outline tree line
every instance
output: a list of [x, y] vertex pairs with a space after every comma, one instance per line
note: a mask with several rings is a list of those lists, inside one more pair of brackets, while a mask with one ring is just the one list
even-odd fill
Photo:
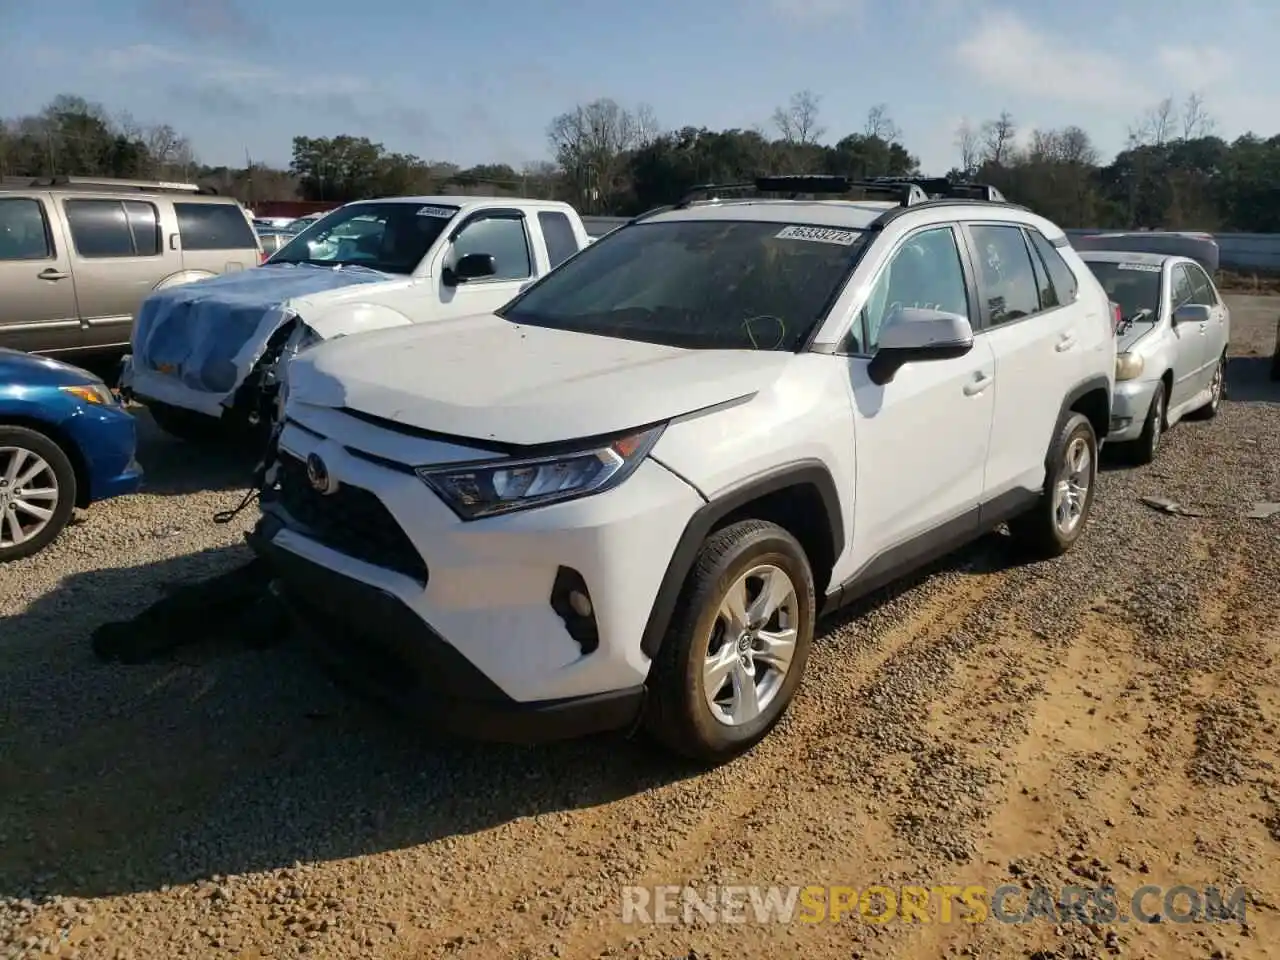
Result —
[[[247, 203], [299, 199], [338, 203], [360, 198], [440, 192], [483, 192], [568, 200], [585, 214], [631, 215], [670, 202], [698, 183], [744, 181], [765, 173], [825, 173], [855, 177], [921, 173], [885, 103], [870, 107], [862, 129], [835, 134], [822, 125], [822, 96], [805, 89], [777, 108], [767, 123], [751, 129], [663, 128], [649, 106], [629, 108], [607, 97], [579, 105], [551, 120], [546, 133], [551, 160], [516, 168], [504, 163], [460, 166], [387, 150], [382, 144], [360, 136], [294, 137], [290, 167], [280, 170], [247, 157], [243, 167], [200, 164], [187, 139], [167, 125], [145, 126], [76, 95], [60, 95], [38, 114], [0, 121], [0, 176], [72, 175], [185, 180], [208, 184]], [[947, 177], [994, 185], [1006, 195], [1067, 227], [1190, 229], [1213, 231], [1280, 232], [1280, 136], [1242, 135], [1229, 142], [1220, 137], [1201, 97], [1191, 93], [1180, 101], [1167, 97], [1133, 122], [1125, 148], [1107, 163], [1082, 126], [1024, 131], [1008, 111], [986, 121], [963, 121], [955, 132], [955, 161]]]

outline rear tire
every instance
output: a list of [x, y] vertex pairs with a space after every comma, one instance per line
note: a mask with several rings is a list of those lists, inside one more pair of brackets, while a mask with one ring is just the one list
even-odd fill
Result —
[[1065, 554], [1080, 537], [1088, 521], [1095, 493], [1098, 462], [1098, 446], [1096, 434], [1089, 420], [1081, 414], [1073, 412], [1059, 430], [1048, 458], [1044, 490], [1035, 506], [1008, 524], [1015, 546], [1030, 559], [1047, 559]]
[[721, 763], [743, 753], [762, 740], [781, 719], [802, 680], [814, 630], [815, 606], [813, 575], [804, 549], [788, 531], [773, 523], [746, 519], [716, 532], [704, 542], [686, 581], [669, 628], [652, 668], [644, 721], [649, 733], [670, 750], [705, 764]]
[[58, 537], [71, 518], [77, 498], [77, 483], [74, 469], [66, 452], [46, 435], [24, 427], [0, 426], [0, 563], [23, 559], [42, 550]]

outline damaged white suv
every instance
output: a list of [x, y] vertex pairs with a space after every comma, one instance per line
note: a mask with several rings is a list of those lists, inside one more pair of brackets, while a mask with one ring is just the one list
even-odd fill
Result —
[[[274, 585], [344, 677], [394, 704], [436, 716], [450, 730], [485, 738], [542, 739], [643, 724], [674, 751], [716, 762], [749, 748], [775, 725], [800, 685], [818, 616], [1008, 520], [1015, 541], [1044, 557], [1065, 552], [1082, 534], [1093, 500], [1099, 438], [1108, 429], [1116, 350], [1108, 297], [1053, 224], [1013, 204], [926, 198], [904, 187], [900, 203], [745, 198], [692, 200], [642, 217], [599, 240], [493, 315], [369, 333], [320, 345], [294, 361], [286, 414], [262, 491], [263, 516], [249, 540], [274, 568]], [[769, 178], [756, 183], [760, 193], [857, 189], [833, 178]]]

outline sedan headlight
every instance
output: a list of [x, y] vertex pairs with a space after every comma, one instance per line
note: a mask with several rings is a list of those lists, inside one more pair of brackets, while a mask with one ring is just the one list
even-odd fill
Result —
[[118, 404], [117, 398], [106, 384], [102, 382], [92, 382], [85, 384], [62, 386], [60, 391], [73, 395], [85, 402], [93, 405], [114, 406]]
[[508, 459], [418, 468], [417, 475], [442, 498], [462, 520], [468, 520], [508, 513], [603, 492], [623, 482], [645, 458], [662, 433], [663, 425], [624, 435], [604, 444], [554, 455], [524, 459]]
[[1115, 376], [1118, 381], [1132, 380], [1140, 376], [1145, 368], [1142, 356], [1130, 353], [1118, 353], [1116, 359]]

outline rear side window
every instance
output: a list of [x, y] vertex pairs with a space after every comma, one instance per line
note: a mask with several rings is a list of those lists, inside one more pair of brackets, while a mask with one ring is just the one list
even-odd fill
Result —
[[970, 229], [974, 247], [974, 252], [981, 278], [983, 319], [985, 323], [992, 326], [1014, 321], [1038, 312], [1041, 306], [1031, 255], [1021, 228], [1016, 226], [1002, 226], [974, 225]]
[[1064, 306], [1074, 302], [1078, 294], [1078, 281], [1073, 271], [1049, 240], [1037, 230], [1030, 228], [1026, 231], [1031, 239], [1033, 247], [1047, 270], [1056, 299], [1053, 304], [1046, 303], [1044, 307], [1055, 306]]
[[77, 253], [83, 258], [103, 258], [156, 256], [160, 250], [158, 216], [155, 206], [148, 202], [95, 199], [67, 199], [63, 203]]
[[189, 251], [234, 250], [256, 249], [257, 242], [249, 222], [238, 206], [224, 203], [174, 203], [183, 249]]
[[538, 214], [538, 219], [546, 244], [551, 268], [554, 268], [578, 251], [578, 242], [568, 217], [564, 213], [545, 211]]
[[49, 232], [42, 203], [34, 198], [0, 198], [0, 262], [47, 259], [53, 255]]

